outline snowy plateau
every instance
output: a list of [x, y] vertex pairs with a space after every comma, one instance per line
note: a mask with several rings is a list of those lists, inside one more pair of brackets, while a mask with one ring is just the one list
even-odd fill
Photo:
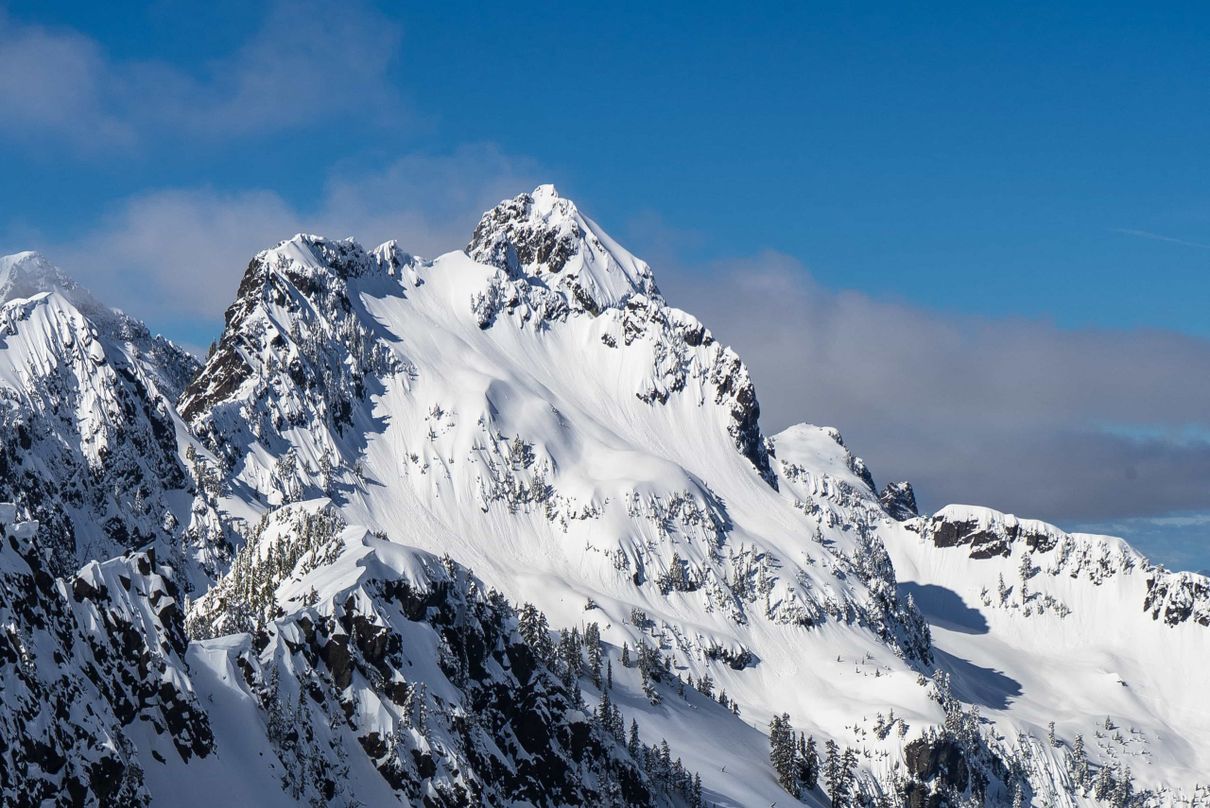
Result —
[[652, 271], [548, 185], [488, 210], [463, 250], [423, 260], [392, 242], [373, 248], [301, 234], [251, 258], [218, 340], [203, 363], [102, 302], [33, 252], [0, 259], [0, 643], [0, 803], [6, 806], [508, 806], [967, 806], [1210, 806], [1210, 579], [1163, 570], [1117, 538], [1068, 533], [1048, 524], [962, 504], [920, 516], [909, 483], [876, 486], [871, 471], [832, 428], [800, 424], [773, 436], [762, 431], [757, 392], [741, 359], [693, 316], [664, 302]]

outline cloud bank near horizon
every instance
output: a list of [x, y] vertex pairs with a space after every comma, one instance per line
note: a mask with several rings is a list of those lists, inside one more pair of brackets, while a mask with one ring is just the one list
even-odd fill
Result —
[[677, 269], [659, 276], [670, 299], [699, 316], [717, 336], [736, 347], [752, 369], [767, 429], [777, 429], [802, 420], [841, 427], [850, 445], [868, 460], [878, 480], [910, 479], [926, 508], [956, 502], [980, 504], [1067, 524], [1210, 509], [1210, 410], [1210, 341], [1166, 331], [1059, 328], [1043, 321], [957, 316], [858, 293], [824, 288], [792, 257], [769, 251], [758, 256], [714, 263], [703, 270]]

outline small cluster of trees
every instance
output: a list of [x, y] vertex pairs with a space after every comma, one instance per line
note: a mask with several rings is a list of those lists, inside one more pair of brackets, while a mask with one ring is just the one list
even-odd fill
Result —
[[701, 584], [696, 576], [691, 575], [688, 561], [680, 557], [678, 553], [674, 552], [667, 570], [656, 577], [655, 581], [662, 594], [666, 595], [673, 591], [684, 592], [692, 592], [699, 588]]
[[[281, 583], [296, 572], [300, 575], [334, 560], [342, 547], [333, 540], [345, 526], [344, 520], [334, 511], [326, 508], [313, 513], [302, 510], [276, 517], [288, 520], [284, 526], [263, 517], [238, 552], [229, 572], [208, 594], [203, 606], [187, 617], [186, 630], [191, 638], [200, 639], [241, 631], [255, 631], [274, 617], [277, 610], [276, 593]], [[264, 540], [264, 534], [275, 527], [277, 534], [270, 540]]]
[[[594, 622], [587, 625], [582, 633], [576, 628], [559, 632], [554, 641], [546, 616], [532, 604], [526, 602], [518, 611], [519, 632], [534, 654], [554, 670], [578, 704], [583, 704], [583, 695], [579, 687], [579, 678], [586, 676], [600, 692], [600, 700], [592, 715], [596, 723], [626, 749], [637, 764], [641, 766], [656, 789], [679, 797], [691, 808], [703, 806], [700, 776], [688, 770], [679, 758], [674, 759], [666, 739], [654, 745], [644, 745], [639, 738], [637, 722], [632, 719], [628, 733], [624, 715], [611, 696], [613, 685], [612, 663], [603, 652], [599, 625]], [[628, 644], [623, 647], [622, 662], [625, 667], [637, 667], [641, 674], [643, 691], [654, 705], [661, 700], [656, 685], [670, 676], [671, 658], [660, 654], [658, 650], [644, 643], [636, 647], [633, 659]]]
[[847, 747], [842, 751], [836, 742], [830, 739], [825, 743], [822, 758], [817, 749], [815, 739], [793, 729], [788, 713], [773, 718], [770, 724], [770, 759], [780, 786], [796, 798], [815, 789], [822, 780], [833, 806], [846, 806], [851, 804], [857, 780], [858, 759], [855, 750]]
[[1128, 766], [1101, 766], [1093, 773], [1094, 768], [1088, 759], [1083, 736], [1078, 734], [1068, 757], [1068, 769], [1074, 784], [1096, 799], [1116, 808], [1127, 808], [1135, 803], [1135, 797], [1132, 774]]
[[630, 755], [644, 770], [656, 788], [670, 794], [679, 794], [691, 808], [702, 808], [702, 788], [700, 776], [688, 770], [679, 757], [673, 760], [670, 748], [666, 740], [650, 745], [643, 744], [639, 736], [637, 721], [632, 718], [628, 734], [623, 713], [610, 697], [610, 687], [605, 687], [601, 693], [601, 699], [594, 713], [594, 717], [600, 726], [620, 744], [624, 745]]

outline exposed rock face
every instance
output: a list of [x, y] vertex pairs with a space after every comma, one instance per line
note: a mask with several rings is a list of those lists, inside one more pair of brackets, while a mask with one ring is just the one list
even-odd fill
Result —
[[1203, 576], [1185, 572], [1173, 573], [1154, 568], [1147, 576], [1147, 593], [1143, 607], [1155, 620], [1162, 620], [1169, 625], [1177, 625], [1189, 621], [1205, 626], [1210, 626], [1210, 580]]
[[925, 781], [939, 780], [947, 787], [959, 792], [965, 791], [969, 782], [969, 770], [961, 746], [952, 740], [941, 738], [931, 742], [925, 739], [919, 739], [906, 745], [905, 750], [905, 763], [908, 771], [912, 776]]
[[[286, 786], [306, 798], [329, 800], [356, 796], [330, 765], [332, 751], [355, 741], [398, 797], [434, 806], [497, 805], [519, 800], [535, 805], [656, 804], [662, 800], [626, 750], [578, 705], [578, 685], [568, 689], [518, 633], [516, 614], [499, 596], [484, 596], [482, 586], [456, 564], [364, 536], [368, 552], [360, 563], [368, 570], [353, 586], [322, 596], [317, 604], [265, 625], [239, 657], [248, 676], [248, 690], [268, 716], [270, 739], [284, 758], [302, 757], [316, 766]], [[282, 737], [274, 737], [274, 727], [284, 714]]]
[[138, 553], [88, 565], [69, 579], [52, 577], [34, 522], [14, 522], [16, 506], [0, 504], [0, 619], [7, 628], [0, 638], [0, 682], [4, 682], [4, 709], [0, 714], [0, 799], [7, 806], [33, 806], [51, 803], [87, 806], [142, 805], [149, 799], [134, 738], [148, 738], [157, 755], [172, 755], [183, 762], [211, 754], [214, 742], [209, 722], [190, 689], [184, 657], [187, 646], [177, 592], [169, 569], [158, 564], [154, 553]]
[[620, 306], [633, 294], [661, 300], [650, 268], [616, 244], [593, 222], [581, 214], [571, 200], [560, 197], [552, 185], [543, 185], [530, 194], [523, 194], [501, 203], [483, 216], [466, 248], [466, 253], [475, 260], [498, 267], [511, 279], [522, 281], [531, 286], [549, 289], [563, 296], [568, 309], [595, 315], [606, 309]]
[[919, 516], [913, 488], [908, 481], [887, 483], [879, 497], [880, 501], [887, 512], [891, 517], [899, 521], [905, 521]]
[[926, 519], [920, 530], [922, 536], [940, 548], [966, 547], [971, 559], [983, 559], [997, 556], [1006, 557], [1011, 554], [1013, 546], [1018, 542], [1025, 544], [1030, 550], [1044, 553], [1053, 550], [1067, 534], [1052, 526], [1036, 520], [1021, 520], [1010, 514], [1001, 514], [988, 509], [951, 507]]
[[[963, 804], [971, 783], [971, 774], [963, 748], [956, 740], [942, 736], [937, 738], [921, 738], [907, 744], [904, 749], [905, 766], [910, 779], [902, 789], [903, 802], [906, 808], [950, 808]], [[977, 802], [983, 803], [982, 795], [976, 795]]]
[[[265, 490], [277, 504], [294, 501], [327, 487], [322, 470], [352, 466], [351, 447], [340, 438], [353, 426], [354, 413], [399, 367], [349, 287], [355, 279], [376, 278], [388, 283], [412, 260], [389, 244], [369, 253], [355, 243], [300, 235], [258, 255], [247, 268], [235, 301], [226, 313], [227, 327], [210, 358], [180, 399], [180, 413], [208, 449], [223, 462], [225, 472], [239, 473], [253, 443], [283, 459], [272, 475], [262, 475]], [[304, 430], [315, 438], [316, 452], [304, 458], [290, 455], [287, 433]], [[402, 297], [402, 286], [391, 284]]]
[[[145, 786], [145, 767], [186, 765], [225, 750], [263, 746], [277, 757], [281, 788], [300, 804], [331, 804], [382, 791], [431, 806], [497, 805], [521, 798], [534, 805], [668, 805], [668, 784], [654, 780], [583, 704], [581, 692], [520, 636], [514, 609], [455, 564], [372, 537], [343, 535], [349, 584], [310, 598], [312, 604], [255, 627], [254, 634], [189, 645], [172, 571], [144, 552], [89, 565], [68, 579], [49, 576], [33, 522], [14, 522], [16, 506], [0, 504], [0, 618], [8, 628], [0, 637], [0, 682], [4, 682], [5, 708], [0, 717], [0, 797], [6, 805], [146, 806], [153, 796]], [[232, 709], [248, 715], [239, 726], [263, 728], [263, 739], [215, 734], [207, 710], [216, 704], [214, 691], [200, 703], [191, 680], [200, 670], [221, 673], [226, 728]], [[368, 788], [350, 773], [347, 749], [363, 749], [383, 783]], [[315, 592], [311, 579], [295, 571], [298, 593]]]

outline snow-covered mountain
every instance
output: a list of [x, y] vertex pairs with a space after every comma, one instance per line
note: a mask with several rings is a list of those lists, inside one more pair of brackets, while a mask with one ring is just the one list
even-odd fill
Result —
[[150, 334], [140, 322], [105, 306], [36, 253], [23, 253], [0, 259], [0, 434], [0, 500], [12, 501], [43, 523], [43, 539], [56, 545], [49, 557], [56, 573], [67, 573], [89, 560], [102, 559], [155, 540], [166, 553], [176, 546], [177, 526], [190, 522], [191, 481], [178, 449], [187, 438], [174, 408], [176, 398], [198, 369], [197, 361], [169, 341]]
[[[907, 482], [875, 489], [873, 475], [833, 429], [799, 425], [772, 436], [762, 434], [756, 392], [743, 362], [692, 316], [665, 303], [648, 268], [548, 185], [485, 212], [466, 249], [425, 261], [389, 243], [376, 248], [300, 234], [250, 262], [215, 349], [195, 374], [184, 354], [94, 301], [30, 254], [7, 259], [0, 379], [40, 440], [4, 431], [0, 492], [43, 521], [47, 544], [74, 535], [74, 562], [44, 565], [35, 612], [13, 606], [15, 632], [52, 632], [23, 681], [29, 692], [52, 692], [57, 676], [80, 669], [69, 619], [44, 630], [38, 610], [66, 614], [76, 582], [177, 608], [130, 623], [92, 617], [93, 641], [115, 646], [107, 659], [174, 688], [166, 698], [196, 720], [179, 731], [148, 698], [132, 714], [119, 687], [103, 689], [96, 718], [48, 716], [49, 749], [111, 749], [108, 767], [130, 801], [259, 804], [668, 804], [672, 805], [877, 804], [1195, 805], [1210, 801], [1210, 719], [1192, 683], [1210, 661], [1210, 580], [1154, 567], [1118, 539], [1065, 534], [1053, 526], [957, 505], [921, 518]], [[92, 461], [86, 508], [60, 493]], [[119, 793], [89, 769], [84, 803]], [[14, 539], [13, 575], [39, 576]], [[39, 788], [63, 787], [69, 774], [42, 768]], [[0, 782], [13, 802], [41, 793]], [[119, 541], [105, 527], [116, 518], [134, 526]]]

